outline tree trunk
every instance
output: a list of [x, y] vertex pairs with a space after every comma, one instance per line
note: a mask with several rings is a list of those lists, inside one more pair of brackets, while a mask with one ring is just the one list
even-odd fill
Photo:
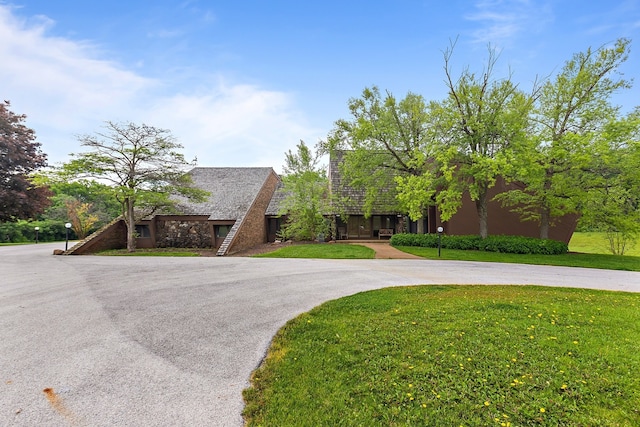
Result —
[[132, 202], [130, 198], [127, 198], [125, 202], [126, 208], [126, 218], [125, 222], [127, 226], [127, 252], [134, 252], [136, 248], [135, 230], [135, 226], [134, 207]]
[[546, 207], [543, 207], [541, 212], [540, 221], [540, 239], [548, 239], [549, 237], [550, 215], [550, 209]]
[[482, 191], [479, 195], [479, 197], [476, 201], [476, 207], [479, 220], [479, 232], [480, 236], [484, 239], [488, 236], [488, 220], [487, 197], [487, 191]]

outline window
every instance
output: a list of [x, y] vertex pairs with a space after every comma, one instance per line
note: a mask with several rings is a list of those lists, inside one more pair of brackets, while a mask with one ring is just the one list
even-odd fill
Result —
[[146, 225], [136, 225], [135, 227], [135, 231], [138, 237], [141, 238], [150, 238], [151, 236], [150, 229], [149, 225], [144, 224]]
[[225, 238], [228, 234], [231, 229], [232, 225], [217, 225], [219, 226], [215, 226], [215, 230], [216, 238]]

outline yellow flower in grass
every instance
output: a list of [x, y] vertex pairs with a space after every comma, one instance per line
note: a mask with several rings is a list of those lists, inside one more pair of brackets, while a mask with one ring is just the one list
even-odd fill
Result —
[[546, 411], [546, 409], [542, 407], [541, 409], [540, 407], [540, 412], [543, 413], [547, 412]]

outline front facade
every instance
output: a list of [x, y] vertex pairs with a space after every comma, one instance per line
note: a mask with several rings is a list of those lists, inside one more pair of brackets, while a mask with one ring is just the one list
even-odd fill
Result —
[[[281, 204], [285, 196], [280, 190], [282, 181], [272, 168], [218, 168], [198, 167], [189, 172], [195, 186], [211, 193], [206, 201], [196, 203], [178, 200], [179, 213], [155, 215], [136, 224], [137, 248], [191, 248], [214, 249], [217, 255], [228, 255], [267, 242], [274, 242], [287, 217], [281, 215]], [[429, 207], [424, 218], [418, 222], [410, 220], [406, 213], [395, 208], [394, 188], [382, 189], [374, 204], [366, 215], [364, 191], [352, 187], [344, 183], [339, 169], [340, 156], [332, 156], [329, 168], [330, 187], [335, 200], [340, 200], [333, 211], [325, 215], [333, 224], [333, 240], [349, 240], [389, 239], [395, 233], [434, 233], [442, 225], [445, 233], [455, 235], [472, 235], [478, 233], [478, 218], [474, 203], [466, 194], [458, 212], [448, 221], [442, 222], [437, 207]], [[489, 204], [489, 232], [494, 235], [514, 235], [538, 237], [538, 225], [534, 222], [522, 222], [518, 215], [492, 200]], [[117, 220], [68, 250], [69, 254], [91, 253], [101, 250], [126, 247], [126, 229], [122, 220]], [[577, 223], [577, 216], [566, 216], [559, 219], [549, 231], [549, 238], [568, 243]], [[500, 192], [508, 190], [508, 185], [500, 179], [489, 195], [490, 199]]]

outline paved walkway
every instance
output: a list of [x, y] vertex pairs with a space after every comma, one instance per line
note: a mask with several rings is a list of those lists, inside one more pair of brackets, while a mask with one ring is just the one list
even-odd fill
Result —
[[275, 333], [291, 318], [329, 300], [360, 292], [392, 286], [420, 284], [531, 284], [640, 292], [640, 273], [634, 272], [509, 264], [408, 259], [332, 260], [219, 257], [185, 258], [143, 257], [52, 256], [52, 250], [64, 248], [64, 243], [0, 247], [0, 426], [143, 426], [194, 425], [242, 427], [242, 390], [247, 387], [251, 372], [259, 365]]
[[422, 259], [421, 257], [401, 251], [391, 246], [388, 241], [384, 242], [363, 242], [361, 243], [355, 242], [352, 244], [357, 244], [363, 246], [369, 247], [375, 251], [375, 259]]

